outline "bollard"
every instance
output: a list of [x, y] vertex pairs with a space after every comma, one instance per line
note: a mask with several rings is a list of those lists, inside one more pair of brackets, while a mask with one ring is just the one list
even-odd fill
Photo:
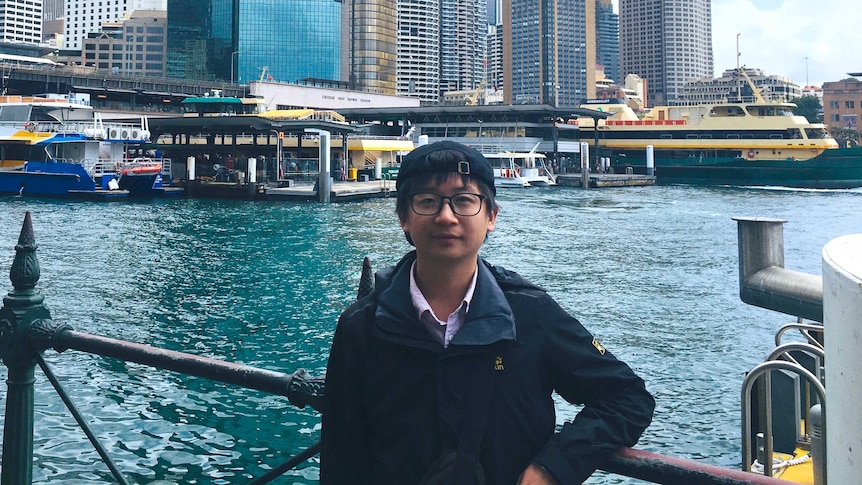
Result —
[[35, 357], [38, 351], [34, 349], [31, 334], [51, 324], [50, 313], [42, 303], [44, 298], [35, 286], [40, 276], [40, 268], [35, 252], [37, 248], [33, 231], [30, 211], [25, 216], [10, 273], [10, 279], [14, 288], [3, 300], [3, 305], [0, 309], [0, 355], [8, 369], [6, 408], [3, 442], [2, 471], [0, 482], [4, 485], [32, 483], [34, 406], [34, 381]]

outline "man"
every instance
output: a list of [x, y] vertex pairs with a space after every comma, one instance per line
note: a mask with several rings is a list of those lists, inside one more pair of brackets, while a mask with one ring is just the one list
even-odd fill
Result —
[[[377, 273], [374, 293], [355, 302], [342, 314], [335, 332], [327, 370], [322, 429], [321, 484], [481, 484], [581, 484], [617, 447], [634, 445], [651, 420], [655, 402], [633, 370], [607, 352], [579, 322], [560, 308], [544, 291], [511, 271], [492, 266], [477, 256], [487, 234], [495, 229], [497, 214], [493, 170], [479, 151], [445, 140], [417, 148], [404, 158], [398, 177], [396, 211], [406, 238], [415, 248], [395, 266]], [[555, 432], [554, 390], [569, 402], [585, 405], [574, 419]]]

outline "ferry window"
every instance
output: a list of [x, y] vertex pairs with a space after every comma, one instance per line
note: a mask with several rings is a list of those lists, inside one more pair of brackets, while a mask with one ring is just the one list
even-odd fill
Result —
[[698, 137], [698, 135], [696, 134], [687, 134], [686, 137], [686, 139], [697, 139]]
[[726, 138], [729, 139], [740, 139], [740, 135], [738, 134], [727, 134]]
[[660, 138], [663, 139], [671, 139], [674, 137], [670, 134], [661, 134]]
[[703, 139], [712, 139], [712, 135], [710, 134], [703, 134], [698, 136], [700, 137], [698, 138]]

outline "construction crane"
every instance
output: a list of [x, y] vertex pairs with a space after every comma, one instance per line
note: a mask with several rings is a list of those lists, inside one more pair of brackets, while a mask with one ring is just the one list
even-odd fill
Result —
[[485, 85], [485, 81], [483, 78], [479, 85], [473, 93], [467, 98], [466, 103], [467, 106], [477, 106], [478, 102], [481, 92]]
[[259, 82], [263, 82], [266, 78], [268, 68], [267, 66], [263, 66], [261, 69], [261, 73], [260, 75]]

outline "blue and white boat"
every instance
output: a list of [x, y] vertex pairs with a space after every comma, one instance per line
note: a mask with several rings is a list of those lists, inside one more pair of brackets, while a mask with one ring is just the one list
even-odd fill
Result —
[[[128, 160], [127, 153], [130, 147], [140, 147], [149, 140], [150, 135], [145, 116], [137, 123], [104, 122], [98, 112], [84, 102], [62, 98], [2, 96], [0, 100], [0, 194], [27, 196], [72, 197], [92, 198], [109, 200], [127, 197], [133, 190], [123, 190], [119, 183]], [[143, 193], [156, 185], [143, 183]], [[161, 164], [159, 173], [147, 176], [161, 179]]]

